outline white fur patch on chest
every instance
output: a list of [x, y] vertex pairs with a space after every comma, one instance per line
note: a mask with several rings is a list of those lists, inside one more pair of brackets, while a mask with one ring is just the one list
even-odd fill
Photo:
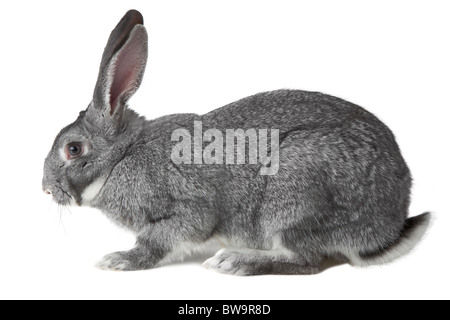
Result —
[[104, 185], [106, 181], [106, 177], [101, 177], [97, 179], [86, 188], [83, 192], [81, 196], [82, 200], [82, 205], [84, 206], [88, 206], [92, 204], [92, 202], [97, 196], [100, 192]]

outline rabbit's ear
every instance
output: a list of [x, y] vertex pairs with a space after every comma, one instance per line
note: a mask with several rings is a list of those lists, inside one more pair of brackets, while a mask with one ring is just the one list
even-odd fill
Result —
[[[123, 17], [111, 34], [103, 54], [102, 61], [100, 67], [98, 80], [94, 91], [93, 104], [89, 109], [91, 116], [97, 117], [96, 122], [101, 121], [113, 122], [117, 125], [121, 124], [124, 109], [128, 100], [136, 91], [140, 86], [145, 69], [148, 52], [147, 43], [148, 39], [142, 16], [138, 11], [131, 10]], [[112, 123], [108, 123], [108, 127], [111, 127]]]

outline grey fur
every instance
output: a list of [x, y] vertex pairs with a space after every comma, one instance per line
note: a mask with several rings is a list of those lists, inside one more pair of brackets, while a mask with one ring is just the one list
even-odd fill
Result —
[[[429, 215], [407, 220], [410, 201], [411, 175], [391, 131], [371, 113], [349, 102], [320, 93], [286, 90], [257, 94], [213, 111], [205, 115], [179, 114], [148, 121], [127, 107], [127, 101], [140, 85], [147, 57], [147, 37], [141, 14], [130, 10], [112, 33], [104, 54], [92, 102], [76, 121], [60, 132], [45, 162], [43, 188], [52, 192], [55, 201], [66, 206], [73, 200], [79, 205], [89, 205], [100, 210], [116, 223], [137, 235], [136, 247], [129, 251], [107, 255], [98, 266], [110, 270], [140, 270], [154, 267], [179, 248], [198, 246], [213, 238], [220, 238], [229, 248], [207, 261], [205, 265], [222, 272], [243, 275], [268, 274], [313, 274], [319, 272], [319, 266], [326, 257], [345, 256], [351, 262], [358, 265], [383, 262], [388, 252], [403, 245], [405, 254], [421, 238], [428, 225]], [[203, 121], [203, 131], [210, 129], [280, 129], [280, 170], [275, 176], [259, 176], [260, 165], [175, 165], [169, 158], [175, 142], [171, 141], [171, 134], [175, 129], [186, 128], [192, 133], [194, 121]], [[127, 84], [113, 108], [109, 94], [115, 71], [122, 66], [113, 64], [117, 56], [120, 62], [135, 68], [131, 83]], [[89, 151], [80, 158], [68, 161], [62, 158], [61, 152], [69, 142], [81, 142]], [[86, 202], [82, 195], [91, 184], [104, 178], [104, 185], [92, 201]], [[128, 56], [138, 60], [130, 64]]]

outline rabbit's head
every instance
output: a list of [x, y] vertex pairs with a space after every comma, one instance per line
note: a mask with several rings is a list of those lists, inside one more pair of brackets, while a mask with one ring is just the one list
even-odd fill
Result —
[[60, 204], [65, 204], [75, 203], [79, 205], [86, 204], [90, 201], [93, 193], [100, 187], [116, 164], [124, 157], [127, 149], [134, 141], [142, 125], [143, 120], [132, 110], [127, 109], [127, 102], [139, 87], [143, 76], [147, 59], [147, 36], [141, 13], [131, 9], [122, 19], [111, 34], [103, 55], [98, 78], [94, 92], [93, 98], [86, 111], [82, 111], [76, 121], [63, 129], [58, 135], [44, 165], [43, 190], [47, 193], [51, 193], [55, 201]]

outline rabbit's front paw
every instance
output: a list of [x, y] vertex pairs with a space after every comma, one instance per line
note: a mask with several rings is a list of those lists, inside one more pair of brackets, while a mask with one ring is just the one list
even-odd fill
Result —
[[249, 275], [246, 264], [242, 260], [240, 255], [230, 250], [226, 249], [222, 249], [213, 257], [209, 259], [204, 262], [203, 266], [208, 269], [213, 269], [221, 273], [242, 276]]
[[96, 264], [96, 267], [103, 270], [116, 271], [129, 271], [134, 270], [131, 261], [127, 259], [126, 254], [118, 252], [107, 255], [100, 261]]

